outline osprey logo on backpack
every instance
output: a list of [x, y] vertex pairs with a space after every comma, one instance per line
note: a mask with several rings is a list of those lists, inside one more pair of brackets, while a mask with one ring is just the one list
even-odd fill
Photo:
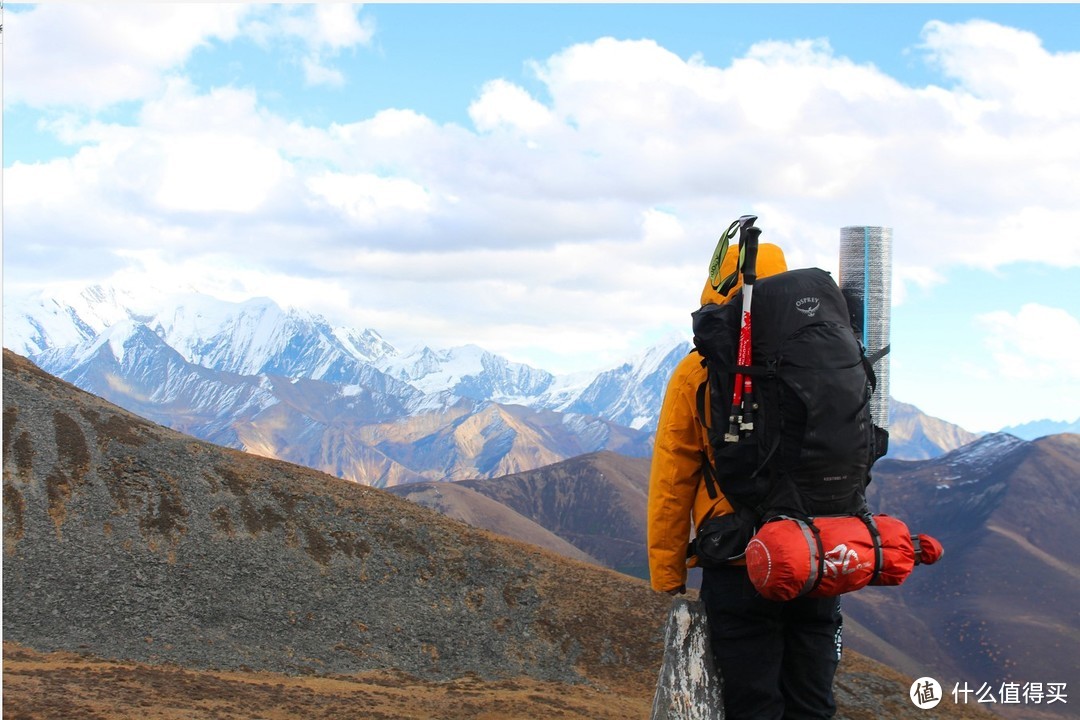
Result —
[[820, 299], [817, 297], [806, 297], [796, 301], [795, 305], [796, 309], [811, 318], [815, 317], [817, 312], [820, 307]]

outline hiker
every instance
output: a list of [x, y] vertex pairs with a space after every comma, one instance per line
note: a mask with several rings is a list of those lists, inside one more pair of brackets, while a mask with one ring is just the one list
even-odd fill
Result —
[[[763, 599], [751, 584], [744, 561], [735, 560], [727, 564], [702, 568], [701, 596], [709, 622], [715, 664], [722, 679], [726, 720], [790, 720], [830, 718], [836, 713], [832, 685], [840, 654], [842, 621], [838, 598], [801, 597], [781, 603]], [[685, 593], [688, 565], [696, 565], [696, 558], [686, 558], [691, 526], [701, 528], [705, 520], [735, 513], [731, 503], [706, 481], [706, 465], [713, 456], [701, 413], [699, 392], [708, 377], [702, 356], [693, 351], [675, 368], [667, 388], [660, 415], [650, 475], [648, 509], [648, 550], [652, 588], [674, 595]], [[759, 279], [787, 271], [785, 256], [777, 245], [762, 242], [758, 248], [757, 273]], [[741, 276], [723, 294], [707, 279], [701, 298], [702, 305], [727, 303], [742, 288]], [[738, 252], [726, 252], [718, 277], [727, 277], [737, 271]]]

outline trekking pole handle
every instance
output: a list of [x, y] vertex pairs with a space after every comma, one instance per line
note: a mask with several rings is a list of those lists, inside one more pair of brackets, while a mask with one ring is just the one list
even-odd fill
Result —
[[740, 244], [742, 244], [743, 260], [743, 279], [744, 285], [753, 285], [756, 280], [756, 265], [758, 246], [758, 240], [761, 233], [761, 228], [751, 226], [745, 228], [740, 236]]

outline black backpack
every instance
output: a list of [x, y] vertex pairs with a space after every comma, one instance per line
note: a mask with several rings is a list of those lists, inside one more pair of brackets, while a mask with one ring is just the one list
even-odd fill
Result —
[[[705, 305], [692, 314], [695, 347], [709, 375], [698, 391], [698, 413], [707, 429], [716, 464], [703, 459], [706, 487], [712, 498], [721, 491], [737, 511], [734, 516], [722, 516], [719, 528], [700, 528], [694, 550], [703, 565], [738, 557], [754, 529], [772, 517], [785, 515], [802, 518], [824, 515], [869, 514], [864, 496], [873, 463], [887, 451], [888, 432], [872, 423], [869, 404], [876, 382], [871, 363], [853, 329], [846, 300], [830, 274], [817, 268], [792, 270], [755, 281], [752, 303], [751, 367], [736, 366], [742, 290], [724, 305]], [[736, 371], [751, 375], [754, 386], [753, 429], [731, 437], [733, 385]]]

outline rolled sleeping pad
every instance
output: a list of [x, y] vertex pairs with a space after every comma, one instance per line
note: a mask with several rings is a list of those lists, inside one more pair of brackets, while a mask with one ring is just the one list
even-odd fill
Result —
[[[890, 343], [892, 259], [892, 228], [877, 226], [849, 226], [841, 229], [839, 285], [846, 299], [853, 326], [870, 357], [888, 347]], [[876, 390], [871, 400], [871, 413], [874, 423], [884, 429], [888, 428], [889, 402], [889, 354], [885, 353], [872, 364], [877, 380]]]

